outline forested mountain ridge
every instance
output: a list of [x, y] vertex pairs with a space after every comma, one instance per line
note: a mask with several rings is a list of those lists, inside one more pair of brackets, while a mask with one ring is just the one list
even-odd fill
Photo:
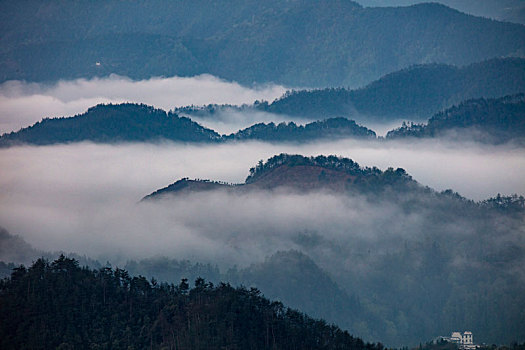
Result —
[[195, 286], [191, 289], [185, 279], [178, 285], [158, 284], [153, 278], [150, 282], [142, 276], [134, 277], [121, 269], [101, 268], [97, 270], [79, 267], [78, 261], [61, 256], [51, 263], [43, 259], [37, 259], [28, 269], [22, 266], [15, 268], [9, 279], [0, 280], [0, 344], [3, 349], [35, 348], [86, 349], [97, 347], [112, 349], [151, 348], [222, 349], [227, 346], [236, 349], [258, 348], [287, 349], [293, 348], [312, 349], [323, 349], [382, 350], [382, 344], [365, 344], [361, 339], [352, 337], [349, 333], [323, 321], [313, 319], [297, 311], [289, 309], [279, 302], [273, 302], [261, 296], [257, 289], [234, 288], [228, 284], [222, 283], [216, 286], [200, 278], [195, 281]]
[[305, 125], [298, 125], [292, 122], [277, 124], [271, 123], [267, 124], [261, 123], [229, 135], [220, 135], [216, 132], [202, 126], [186, 117], [181, 117], [175, 112], [168, 112], [141, 104], [132, 104], [128, 103], [115, 105], [99, 105], [89, 108], [85, 113], [71, 117], [53, 118], [46, 118], [29, 127], [0, 136], [0, 147], [6, 147], [26, 144], [43, 145], [88, 141], [100, 143], [173, 141], [200, 143], [255, 140], [274, 142], [307, 142], [316, 140], [345, 138], [372, 139], [376, 137], [375, 132], [357, 124], [353, 121], [343, 118], [333, 118], [309, 123]]
[[116, 105], [99, 105], [89, 108], [85, 113], [71, 117], [46, 119], [19, 131], [0, 136], [0, 146], [8, 146], [24, 144], [42, 145], [88, 141], [105, 143], [171, 140], [185, 142], [214, 142], [220, 139], [220, 135], [209, 129], [205, 128], [185, 117], [181, 117], [146, 105], [129, 103]]
[[525, 58], [497, 58], [460, 67], [441, 64], [431, 64], [417, 65], [388, 74], [361, 88], [352, 90], [344, 88], [329, 88], [313, 90], [293, 90], [272, 102], [258, 101], [252, 105], [237, 106], [225, 105], [191, 106], [174, 109], [178, 113], [189, 116], [212, 117], [218, 113], [227, 111], [231, 109], [248, 113], [253, 110], [305, 118], [324, 118], [342, 116], [357, 120], [366, 125], [366, 121], [387, 121], [401, 119], [416, 121], [426, 120], [436, 113], [468, 99], [479, 98], [495, 98], [525, 92]]
[[384, 171], [377, 168], [361, 167], [351, 159], [334, 156], [328, 156], [306, 157], [299, 155], [280, 154], [270, 158], [265, 162], [261, 161], [254, 167], [250, 169], [250, 174], [242, 184], [230, 184], [207, 180], [192, 180], [184, 178], [164, 188], [158, 190], [144, 197], [143, 200], [152, 200], [162, 198], [167, 195], [215, 190], [222, 190], [242, 192], [257, 190], [270, 190], [280, 188], [285, 188], [295, 191], [327, 190], [336, 193], [366, 193], [375, 194], [392, 191], [399, 192], [414, 190], [423, 190], [421, 186], [408, 175], [405, 170], [400, 168], [396, 169], [390, 168]]
[[[522, 0], [480, 0], [476, 1], [454, 0], [438, 0], [432, 2], [437, 2], [459, 10], [463, 12], [488, 18], [494, 18], [499, 20], [525, 24], [525, 7]], [[356, 0], [364, 6], [405, 6], [423, 2], [420, 0]], [[430, 2], [430, 0], [425, 0], [426, 2]]]
[[12, 80], [49, 81], [106, 75], [114, 73], [140, 79], [156, 76], [188, 76], [207, 73], [246, 84], [273, 82], [290, 86], [322, 87], [331, 86], [361, 86], [383, 75], [412, 65], [432, 62], [461, 65], [497, 57], [520, 56], [525, 55], [525, 26], [495, 21], [464, 14], [443, 5], [428, 3], [404, 7], [364, 8], [354, 2], [346, 0], [316, 2], [307, 0], [282, 2], [274, 0], [266, 2], [230, 0], [217, 3], [210, 0], [176, 2], [161, 0], [138, 3], [113, 0], [101, 3], [28, 0], [21, 2], [2, 1], [2, 29], [0, 59], [0, 81]]
[[[259, 123], [228, 135], [221, 135], [213, 130], [204, 127], [186, 117], [181, 117], [175, 112], [168, 112], [145, 105], [130, 104], [98, 105], [88, 109], [85, 113], [71, 117], [45, 119], [19, 131], [0, 135], [0, 147], [23, 145], [46, 145], [88, 141], [100, 143], [172, 141], [198, 143], [213, 143], [239, 141], [290, 142], [301, 143], [324, 140], [350, 139], [369, 140], [384, 140], [376, 136], [375, 132], [348, 119], [340, 117], [326, 119], [299, 125], [293, 122], [272, 123]], [[519, 94], [495, 99], [480, 99], [468, 100], [434, 115], [426, 125], [410, 123], [388, 132], [386, 140], [410, 136], [415, 137], [444, 137], [455, 131], [454, 138], [460, 141], [469, 141], [473, 139], [478, 142], [490, 144], [504, 143], [525, 138], [525, 99], [523, 94]], [[206, 106], [206, 110], [214, 113], [222, 107]], [[194, 113], [200, 113], [203, 109], [197, 108]]]
[[[256, 287], [268, 298], [278, 300], [291, 307], [299, 309], [309, 315], [337, 324], [342, 328], [350, 330], [355, 329], [354, 325], [363, 322], [369, 324], [380, 323], [369, 311], [364, 309], [354, 296], [350, 296], [323, 270], [309, 257], [297, 250], [278, 252], [266, 258], [263, 262], [255, 263], [243, 268], [232, 267], [223, 272], [216, 266], [209, 264], [195, 263], [188, 261], [181, 261], [168, 257], [128, 261], [124, 268], [133, 275], [142, 275], [149, 278], [154, 277], [161, 282], [173, 283], [183, 278], [194, 280], [199, 277], [215, 283], [226, 280], [234, 286], [243, 286]], [[374, 338], [378, 338], [377, 333]]]
[[[329, 218], [316, 227], [317, 212], [311, 220], [301, 215], [299, 220], [292, 215], [292, 225], [268, 223], [268, 211], [256, 212], [262, 219], [253, 225], [253, 218], [237, 209], [215, 212], [225, 216], [212, 215], [212, 238], [220, 244], [235, 245], [235, 252], [266, 246], [273, 241], [279, 243], [267, 255], [251, 260], [252, 265], [238, 268], [228, 264], [222, 272], [215, 265], [217, 261], [206, 256], [192, 262], [180, 261], [182, 255], [171, 255], [167, 258], [130, 262], [124, 267], [134, 273], [176, 283], [184, 277], [193, 279], [200, 276], [214, 282], [223, 281], [257, 287], [266, 295], [290, 302], [302, 310], [333, 322], [366, 339], [397, 346], [425, 341], [459, 326], [470, 329], [477, 334], [478, 341], [507, 343], [524, 339], [522, 327], [525, 289], [523, 270], [525, 248], [523, 244], [525, 201], [521, 196], [500, 196], [475, 203], [450, 190], [438, 192], [418, 184], [401, 170], [375, 171], [371, 168], [362, 168], [352, 161], [335, 157], [309, 157], [280, 155], [260, 163], [252, 169], [247, 185], [233, 187], [218, 183], [219, 192], [203, 192], [201, 188], [191, 189], [183, 195], [164, 197], [162, 201], [147, 201], [138, 205], [136, 209], [171, 214], [178, 203], [183, 207], [194, 204], [201, 212], [226, 203], [238, 209], [239, 202], [251, 212], [253, 204], [267, 198], [284, 217], [291, 214], [283, 204], [296, 203], [300, 211], [312, 205]], [[23, 257], [36, 252], [7, 237], [7, 247], [1, 239], [0, 246], [26, 251], [24, 256], [10, 250], [6, 258]], [[333, 191], [323, 185], [323, 178], [342, 186]], [[242, 224], [231, 227], [221, 223], [235, 219], [237, 214]], [[281, 185], [296, 184], [295, 190], [287, 191]], [[1, 269], [10, 269], [9, 264], [0, 264]], [[254, 191], [239, 190], [252, 185]], [[339, 198], [333, 205], [328, 198]], [[291, 286], [302, 290], [297, 293]], [[275, 253], [287, 249], [294, 250]]]
[[468, 199], [449, 189], [439, 193], [426, 186], [420, 184], [416, 181], [402, 168], [395, 169], [391, 167], [383, 171], [375, 167], [363, 167], [351, 159], [332, 155], [326, 156], [322, 155], [308, 157], [300, 155], [283, 153], [269, 158], [265, 161], [261, 160], [253, 167], [249, 169], [249, 174], [243, 183], [229, 183], [204, 179], [195, 179], [183, 178], [144, 197], [143, 200], [154, 200], [167, 195], [182, 193], [186, 194], [207, 191], [219, 190], [238, 191], [242, 193], [253, 190], [269, 190], [284, 188], [306, 192], [314, 190], [325, 190], [340, 194], [345, 193], [350, 195], [363, 194], [377, 195], [383, 192], [390, 196], [397, 192], [417, 195], [437, 197], [441, 200], [452, 201], [475, 206], [485, 209], [505, 211], [509, 214], [525, 212], [525, 199], [519, 195], [505, 196], [499, 195], [477, 203]]
[[252, 140], [290, 142], [303, 142], [311, 140], [328, 139], [352, 138], [375, 139], [377, 134], [373, 131], [355, 123], [355, 121], [340, 117], [338, 118], [332, 118], [320, 121], [316, 121], [305, 125], [298, 125], [293, 122], [287, 123], [283, 122], [277, 125], [273, 123], [259, 123], [229, 135], [225, 135], [224, 140], [233, 140], [237, 141], [248, 140]]
[[469, 100], [435, 115], [425, 124], [405, 124], [399, 128], [388, 132], [386, 136], [387, 139], [396, 139], [410, 137], [420, 138], [447, 137], [464, 140], [473, 140], [497, 144], [511, 141], [524, 142], [525, 138], [525, 94], [520, 94], [496, 99], [477, 99]]
[[[142, 203], [152, 207], [167, 208], [180, 202], [206, 201], [210, 197], [216, 203], [241, 201], [246, 204], [269, 197], [277, 203], [280, 196], [293, 195], [297, 203], [317, 201], [328, 203], [328, 198], [338, 198], [336, 207], [344, 212], [344, 223], [337, 221], [337, 215], [317, 228], [294, 221], [295, 225], [268, 229], [249, 225], [240, 238], [228, 231], [224, 234], [235, 242], [244, 241], [262, 245], [270, 240], [279, 239], [279, 247], [290, 247], [306, 255], [329, 276], [346, 295], [338, 301], [355, 312], [347, 326], [358, 334], [399, 346], [410, 339], [431, 339], [437, 333], [445, 334], [458, 325], [470, 329], [477, 334], [480, 342], [501, 339], [521, 341], [525, 336], [520, 326], [524, 321], [520, 311], [525, 305], [525, 281], [522, 267], [525, 262], [525, 248], [523, 244], [525, 201], [522, 196], [499, 196], [480, 202], [474, 202], [450, 190], [439, 192], [419, 184], [402, 169], [391, 169], [363, 168], [349, 159], [331, 156], [308, 157], [282, 154], [260, 162], [252, 169], [244, 184], [233, 185], [216, 183], [206, 189], [217, 191], [207, 193], [198, 188], [168, 187], [147, 199], [163, 199]], [[233, 281], [248, 281], [266, 291], [280, 291], [282, 298], [291, 296], [276, 279], [273, 284], [266, 279], [275, 274], [275, 263], [283, 263], [287, 271], [295, 271], [294, 265], [313, 271], [304, 259], [282, 253], [265, 264], [258, 264], [251, 269], [232, 271], [228, 276]], [[336, 210], [333, 205], [327, 205], [325, 215]], [[282, 278], [297, 279], [294, 275], [283, 273]], [[517, 308], [501, 308], [501, 305], [521, 305]], [[343, 316], [329, 313], [327, 308], [326, 318]], [[205, 187], [212, 182], [198, 181]]]

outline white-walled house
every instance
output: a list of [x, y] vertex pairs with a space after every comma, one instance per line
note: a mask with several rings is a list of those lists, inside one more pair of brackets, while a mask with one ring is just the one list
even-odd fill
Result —
[[472, 350], [478, 348], [476, 347], [478, 346], [473, 343], [473, 336], [472, 332], [468, 331], [463, 332], [463, 333], [455, 331], [456, 332], [452, 332], [451, 337], [449, 338], [451, 342], [457, 343], [459, 347], [459, 349], [466, 350]]

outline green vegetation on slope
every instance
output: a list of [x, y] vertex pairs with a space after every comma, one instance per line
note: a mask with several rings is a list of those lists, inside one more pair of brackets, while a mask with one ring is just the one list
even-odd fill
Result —
[[368, 120], [385, 121], [402, 118], [416, 120], [424, 120], [443, 109], [468, 99], [486, 97], [496, 97], [525, 92], [525, 59], [517, 58], [491, 60], [460, 67], [437, 64], [420, 65], [405, 69], [387, 75], [358, 90], [338, 89], [303, 90], [290, 92], [270, 104], [259, 104], [254, 108], [272, 113], [314, 118], [340, 116], [347, 116], [361, 121]]
[[182, 1], [155, 0], [144, 3], [113, 0], [103, 2], [26, 0], [21, 2], [1, 1], [0, 80], [54, 81], [82, 77], [103, 76], [114, 73], [140, 79], [153, 76], [192, 75], [207, 73], [246, 84], [274, 82], [290, 86], [324, 87], [329, 86], [361, 86], [383, 75], [415, 64], [440, 63], [461, 65], [497, 57], [521, 56], [525, 55], [525, 27], [467, 15], [439, 4], [421, 4], [408, 7], [364, 8], [349, 0], [325, 1], [283, 1], [229, 0], [218, 3], [212, 0]]
[[272, 302], [262, 297], [257, 289], [234, 288], [221, 282], [217, 287], [200, 278], [195, 281], [195, 287], [191, 289], [185, 279], [178, 286], [158, 283], [154, 280], [149, 281], [142, 277], [131, 277], [126, 270], [106, 268], [95, 270], [80, 268], [77, 261], [62, 256], [50, 263], [42, 259], [36, 260], [30, 268], [16, 267], [10, 278], [0, 281], [0, 345], [2, 349], [32, 348], [37, 349], [145, 349], [181, 348], [188, 349], [222, 349], [226, 347], [233, 349], [323, 349], [382, 350], [382, 345], [367, 344], [335, 326], [328, 325], [323, 321], [314, 320], [303, 314], [285, 307], [279, 302]]
[[[382, 171], [376, 168], [363, 168], [351, 160], [332, 156], [307, 157], [282, 154], [260, 162], [251, 170], [245, 184], [227, 188], [256, 198], [266, 189], [265, 195], [287, 195], [285, 187], [300, 189], [293, 194], [321, 200], [327, 199], [306, 196], [307, 192], [328, 190], [323, 193], [341, 197], [337, 208], [327, 207], [327, 215], [335, 214], [333, 224], [329, 220], [317, 227], [294, 222], [290, 227], [269, 222], [267, 228], [262, 219], [257, 227], [250, 227], [243, 239], [260, 235], [279, 242], [279, 247], [293, 247], [309, 257], [314, 264], [292, 252], [281, 253], [249, 268], [227, 271], [228, 280], [253, 284], [265, 292], [282, 300], [294, 299], [311, 313], [337, 322], [357, 334], [395, 346], [426, 340], [459, 328], [472, 330], [477, 336], [478, 341], [508, 343], [525, 339], [523, 331], [525, 300], [523, 265], [525, 261], [525, 248], [523, 244], [525, 201], [522, 196], [499, 196], [480, 202], [471, 201], [450, 190], [439, 192], [419, 184], [401, 169]], [[318, 309], [282, 281], [305, 288], [311, 283], [310, 274], [321, 280], [318, 265], [336, 285], [324, 282], [334, 299]], [[201, 193], [197, 197], [182, 196], [181, 200], [207, 200]], [[347, 220], [336, 220], [338, 210]], [[235, 237], [235, 233], [226, 230], [223, 235]], [[157, 204], [169, 207], [170, 199]], [[342, 309], [340, 314], [331, 312], [338, 306]], [[254, 188], [252, 192], [242, 190]]]
[[294, 123], [268, 124], [261, 123], [227, 136], [222, 136], [210, 129], [205, 128], [186, 117], [179, 117], [175, 112], [168, 112], [141, 104], [128, 104], [114, 105], [98, 105], [88, 109], [85, 113], [72, 117], [45, 119], [29, 127], [0, 136], [0, 147], [28, 144], [39, 145], [44, 145], [88, 141], [102, 143], [133, 142], [153, 142], [165, 140], [181, 142], [212, 142], [258, 140], [271, 142], [275, 141], [284, 142], [305, 142], [322, 139], [345, 138], [375, 138], [375, 132], [358, 125], [353, 121], [343, 118], [335, 118], [314, 122], [299, 126]]
[[73, 117], [45, 119], [29, 127], [21, 129], [20, 131], [2, 135], [0, 139], [0, 146], [7, 146], [21, 144], [29, 144], [42, 145], [88, 141], [105, 143], [171, 140], [185, 142], [212, 142], [220, 140], [220, 135], [213, 131], [205, 128], [187, 118], [170, 113], [141, 104], [125, 104], [111, 105], [98, 105], [89, 109], [85, 113]]
[[430, 118], [427, 124], [404, 124], [400, 128], [387, 132], [387, 139], [392, 139], [410, 137], [422, 138], [429, 137], [450, 137], [463, 140], [474, 140], [489, 143], [503, 143], [511, 141], [523, 141], [525, 137], [525, 95], [521, 94], [497, 99], [476, 99], [466, 101], [437, 114]]
[[332, 118], [321, 121], [318, 121], [299, 126], [293, 122], [285, 123], [284, 121], [276, 126], [273, 122], [268, 124], [262, 123], [257, 124], [224, 137], [225, 140], [252, 140], [290, 142], [303, 142], [311, 140], [349, 138], [376, 138], [376, 134], [371, 130], [357, 124], [353, 121], [345, 118]]

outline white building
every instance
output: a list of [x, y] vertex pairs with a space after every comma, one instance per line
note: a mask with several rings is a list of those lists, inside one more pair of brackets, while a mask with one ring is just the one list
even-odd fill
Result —
[[466, 350], [473, 350], [477, 348], [477, 347], [473, 342], [473, 336], [472, 332], [468, 331], [462, 332], [464, 333], [459, 332], [455, 331], [457, 332], [452, 332], [450, 339], [450, 341], [455, 343], [458, 344], [459, 349]]

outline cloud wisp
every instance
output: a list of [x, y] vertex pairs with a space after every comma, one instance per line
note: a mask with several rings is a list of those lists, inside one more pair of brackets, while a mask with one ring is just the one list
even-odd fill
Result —
[[168, 78], [158, 77], [145, 80], [135, 81], [125, 77], [114, 75], [104, 78], [82, 79], [70, 81], [63, 81], [50, 85], [17, 81], [9, 81], [0, 85], [0, 133], [15, 131], [23, 127], [29, 126], [45, 117], [53, 117], [70, 116], [84, 112], [90, 107], [100, 103], [117, 103], [130, 102], [143, 103], [167, 110], [186, 105], [224, 104], [250, 104], [257, 100], [266, 100], [271, 101], [280, 96], [287, 90], [283, 86], [275, 85], [246, 87], [234, 82], [229, 82], [210, 75], [203, 75], [192, 77], [172, 77]]

